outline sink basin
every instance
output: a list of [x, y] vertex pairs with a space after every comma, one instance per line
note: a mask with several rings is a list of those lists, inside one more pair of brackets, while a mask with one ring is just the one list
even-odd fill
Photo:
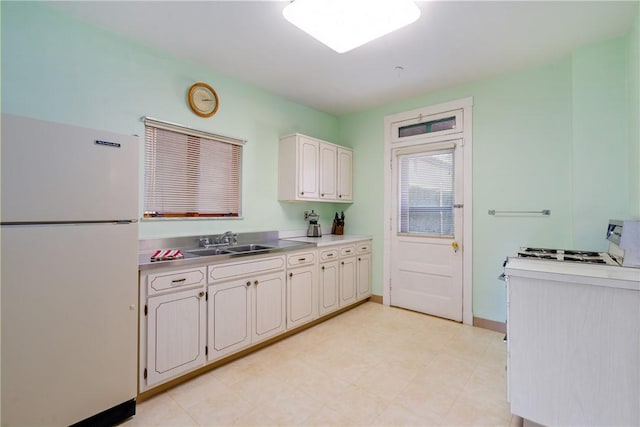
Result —
[[226, 253], [240, 253], [253, 252], [264, 251], [268, 250], [273, 249], [273, 246], [264, 245], [258, 244], [247, 244], [249, 245], [231, 246], [225, 248]]
[[187, 251], [188, 253], [199, 256], [205, 256], [218, 255], [230, 253], [225, 249], [227, 248], [203, 248], [201, 249], [196, 249]]

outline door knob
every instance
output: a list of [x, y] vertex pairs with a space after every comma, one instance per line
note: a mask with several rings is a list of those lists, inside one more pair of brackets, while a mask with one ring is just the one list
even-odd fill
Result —
[[455, 241], [454, 240], [451, 244], [451, 246], [454, 250], [454, 253], [458, 253], [457, 252], [459, 248], [459, 244]]

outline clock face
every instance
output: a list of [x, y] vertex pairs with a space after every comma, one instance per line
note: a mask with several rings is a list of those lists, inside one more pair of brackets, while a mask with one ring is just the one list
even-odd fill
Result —
[[203, 117], [211, 117], [218, 110], [218, 98], [214, 89], [210, 86], [204, 83], [196, 83], [190, 87], [188, 98], [190, 107], [194, 112], [196, 114]]

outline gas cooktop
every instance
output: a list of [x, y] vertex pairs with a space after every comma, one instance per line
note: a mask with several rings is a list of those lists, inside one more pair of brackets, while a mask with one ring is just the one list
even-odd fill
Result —
[[573, 262], [595, 264], [620, 265], [607, 253], [602, 253], [591, 251], [539, 248], [523, 247], [518, 252], [518, 257], [525, 258], [532, 258], [546, 260]]

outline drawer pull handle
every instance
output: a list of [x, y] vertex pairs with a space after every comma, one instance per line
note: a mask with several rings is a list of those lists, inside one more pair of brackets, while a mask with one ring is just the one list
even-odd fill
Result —
[[173, 278], [172, 283], [181, 283], [186, 281], [186, 278], [182, 278], [180, 279], [174, 279]]
[[332, 253], [327, 254], [328, 257], [332, 257], [335, 255]]
[[298, 261], [302, 262], [306, 261], [306, 258], [299, 258]]
[[345, 253], [351, 253], [351, 250], [346, 250]]

